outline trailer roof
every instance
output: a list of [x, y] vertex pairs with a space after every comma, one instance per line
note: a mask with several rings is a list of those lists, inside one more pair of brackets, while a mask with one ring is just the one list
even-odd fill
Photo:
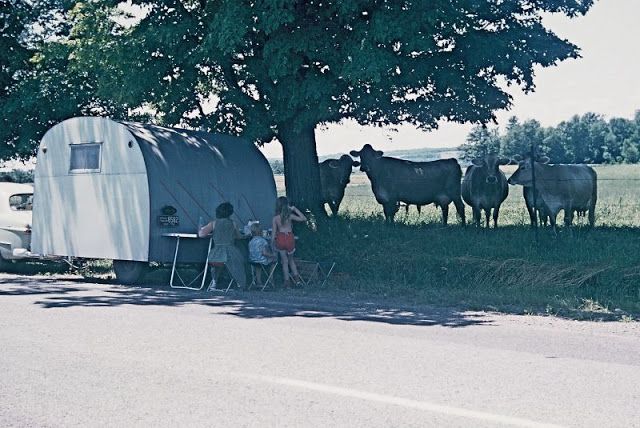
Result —
[[234, 220], [239, 224], [246, 224], [250, 220], [258, 220], [266, 228], [270, 227], [277, 195], [272, 171], [266, 159], [255, 145], [239, 137], [188, 130], [167, 128], [151, 125], [123, 122], [138, 141], [146, 165], [151, 205], [151, 232], [150, 259], [163, 259], [160, 255], [152, 254], [155, 248], [161, 247], [154, 229], [159, 227], [155, 218], [167, 204], [177, 209], [181, 216], [179, 227], [173, 229], [174, 232], [194, 232], [201, 218], [208, 220], [214, 218], [216, 206], [223, 202], [231, 202], [234, 206]]

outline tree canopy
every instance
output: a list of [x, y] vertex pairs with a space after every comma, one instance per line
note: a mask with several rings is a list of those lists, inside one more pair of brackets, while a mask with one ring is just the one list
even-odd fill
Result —
[[[542, 12], [557, 12], [571, 17], [586, 13], [594, 0], [466, 0], [344, 1], [322, 0], [294, 1], [272, 0], [194, 0], [132, 1], [128, 9], [115, 0], [50, 2], [59, 10], [51, 19], [65, 22], [64, 31], [38, 45], [31, 58], [33, 73], [12, 83], [14, 99], [34, 100], [39, 123], [80, 112], [118, 116], [145, 115], [157, 123], [192, 127], [241, 134], [259, 143], [277, 138], [283, 146], [287, 191], [304, 206], [318, 208], [319, 183], [314, 131], [315, 126], [350, 118], [362, 124], [383, 125], [410, 123], [424, 129], [436, 128], [438, 120], [482, 122], [493, 120], [495, 110], [509, 107], [511, 100], [505, 86], [517, 85], [526, 91], [534, 90], [535, 65], [545, 67], [578, 55], [578, 48], [543, 26]], [[19, 144], [34, 150], [33, 134], [18, 131], [25, 123], [12, 123], [12, 135], [21, 135]], [[2, 108], [3, 121], [18, 113], [16, 108]]]

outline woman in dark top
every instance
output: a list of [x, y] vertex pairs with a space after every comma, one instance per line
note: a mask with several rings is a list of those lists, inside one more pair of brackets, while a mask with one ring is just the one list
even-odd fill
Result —
[[233, 205], [227, 202], [223, 202], [216, 209], [216, 218], [201, 228], [198, 232], [198, 237], [205, 237], [212, 233], [214, 246], [209, 255], [208, 262], [212, 265], [212, 269], [215, 269], [215, 265], [224, 264], [227, 268], [232, 276], [241, 288], [246, 286], [245, 260], [238, 248], [235, 245], [235, 240], [243, 238], [230, 218], [234, 211]]

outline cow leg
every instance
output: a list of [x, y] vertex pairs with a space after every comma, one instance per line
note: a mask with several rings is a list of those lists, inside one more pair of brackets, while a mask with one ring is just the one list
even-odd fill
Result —
[[453, 200], [458, 216], [460, 219], [462, 225], [464, 226], [466, 222], [465, 217], [465, 206], [460, 195], [457, 198]]
[[589, 225], [590, 227], [594, 227], [595, 223], [595, 206], [591, 206], [589, 209], [588, 214], [588, 219]]
[[[537, 214], [537, 210], [527, 205], [527, 209], [530, 217], [530, 223], [531, 227], [533, 227], [537, 226], [538, 222]], [[541, 223], [542, 221], [542, 216], [540, 219]]]
[[565, 213], [564, 222], [565, 226], [567, 227], [571, 226], [573, 221], [574, 213], [573, 209], [569, 208], [570, 209], [565, 209]]
[[558, 213], [556, 212], [555, 214], [551, 213], [549, 213], [548, 217], [549, 223], [555, 235], [557, 236], [557, 221], [556, 223]]
[[472, 209], [473, 221], [476, 227], [480, 228], [481, 214], [481, 209], [478, 207], [473, 206]]
[[493, 220], [494, 228], [497, 228], [497, 226], [499, 211], [500, 207], [498, 206], [493, 209]]
[[540, 226], [542, 226], [546, 227], [549, 222], [550, 227], [552, 224], [550, 220], [550, 216], [543, 210], [536, 210], [537, 214], [539, 217], [539, 222]]
[[334, 201], [328, 202], [333, 216], [336, 216], [338, 212], [339, 202], [338, 204]]
[[484, 209], [485, 215], [485, 227], [488, 228], [490, 227], [490, 216], [491, 208], [486, 208]]
[[420, 215], [421, 213], [421, 205], [418, 204], [416, 207], [417, 207], [418, 214]]
[[447, 225], [448, 221], [449, 204], [444, 204], [440, 207], [442, 208], [442, 220], [444, 225]]
[[394, 217], [398, 210], [399, 210], [399, 206], [398, 203], [394, 202], [387, 202], [383, 204], [383, 209], [385, 217], [386, 220], [390, 222], [394, 222]]
[[533, 205], [533, 201], [532, 192], [531, 188], [523, 187], [523, 196], [525, 200], [525, 205], [529, 215], [530, 219], [530, 224], [532, 228], [536, 227], [538, 224], [537, 209]]

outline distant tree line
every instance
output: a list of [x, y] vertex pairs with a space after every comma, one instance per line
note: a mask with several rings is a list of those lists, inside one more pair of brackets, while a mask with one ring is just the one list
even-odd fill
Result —
[[521, 121], [515, 117], [510, 118], [503, 133], [500, 129], [480, 126], [473, 127], [466, 139], [466, 143], [461, 147], [463, 159], [470, 160], [488, 153], [495, 153], [507, 157], [512, 157], [517, 154], [521, 155], [529, 152], [533, 142], [537, 148], [537, 153], [548, 156], [553, 163], [590, 163], [594, 164], [611, 163], [636, 163], [640, 161], [640, 110], [637, 110], [633, 119], [612, 118], [607, 121], [603, 116], [595, 113], [587, 113], [581, 116], [576, 115], [554, 127], [544, 127], [536, 120]]

